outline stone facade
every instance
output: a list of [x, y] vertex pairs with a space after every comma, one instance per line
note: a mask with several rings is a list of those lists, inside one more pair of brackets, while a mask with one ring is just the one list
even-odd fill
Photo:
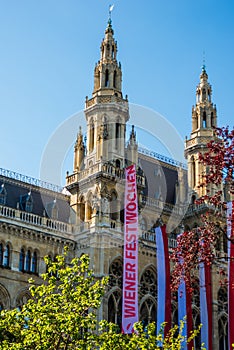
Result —
[[[147, 323], [156, 319], [156, 295], [157, 273], [154, 226], [159, 219], [167, 224], [169, 250], [176, 246], [176, 235], [181, 231], [182, 225], [188, 230], [200, 224], [199, 216], [207, 209], [203, 206], [194, 204], [194, 199], [205, 193], [199, 189], [200, 176], [204, 172], [198, 160], [198, 153], [205, 150], [205, 145], [213, 136], [212, 127], [217, 125], [216, 107], [212, 104], [211, 95], [212, 91], [205, 68], [203, 66], [197, 91], [196, 105], [192, 110], [192, 128], [191, 137], [185, 142], [185, 155], [188, 161], [188, 168], [165, 157], [161, 157], [138, 148], [134, 126], [128, 139], [126, 132], [126, 124], [130, 118], [127, 95], [124, 99], [122, 93], [122, 76], [121, 65], [117, 60], [117, 47], [110, 19], [101, 46], [101, 56], [94, 70], [94, 89], [91, 98], [86, 97], [85, 115], [87, 123], [87, 143], [79, 129], [74, 151], [74, 171], [66, 176], [66, 189], [71, 195], [64, 194], [62, 190], [20, 175], [1, 169], [0, 178], [0, 269], [0, 308], [11, 308], [22, 305], [29, 297], [27, 279], [33, 275], [37, 283], [41, 283], [39, 275], [45, 271], [43, 257], [49, 254], [52, 258], [63, 252], [64, 246], [69, 246], [70, 258], [86, 253], [91, 257], [91, 266], [97, 277], [110, 275], [108, 289], [98, 316], [119, 324], [121, 324], [123, 252], [123, 215], [124, 169], [126, 165], [133, 163], [137, 164], [137, 174], [139, 213], [139, 307], [140, 319]], [[227, 349], [226, 341], [227, 331], [227, 291], [219, 286], [218, 268], [213, 267], [213, 307], [214, 339], [215, 349]], [[193, 317], [195, 326], [200, 324], [199, 307], [199, 291], [193, 296]], [[172, 301], [172, 321], [177, 322], [177, 302]], [[216, 254], [224, 255], [226, 250], [226, 241], [222, 240]], [[200, 349], [199, 336], [195, 342], [195, 348]], [[226, 261], [221, 259], [219, 264], [226, 269]]]

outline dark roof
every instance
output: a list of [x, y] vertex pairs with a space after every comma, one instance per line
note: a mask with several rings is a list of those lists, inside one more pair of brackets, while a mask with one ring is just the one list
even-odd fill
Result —
[[157, 199], [161, 199], [167, 203], [174, 204], [175, 202], [176, 188], [176, 184], [178, 180], [178, 176], [177, 167], [169, 165], [158, 160], [141, 154], [139, 154], [139, 163], [146, 177], [146, 185], [145, 195], [152, 198]]
[[21, 181], [15, 179], [11, 179], [0, 175], [0, 187], [3, 183], [5, 189], [7, 193], [5, 205], [9, 207], [22, 210], [22, 205], [20, 205], [23, 198], [24, 202], [29, 197], [28, 195], [31, 191], [32, 205], [32, 209], [31, 213], [41, 216], [47, 215], [49, 218], [50, 214], [51, 203], [56, 199], [56, 203], [58, 210], [58, 215], [57, 220], [65, 222], [69, 222], [71, 210], [69, 203], [69, 196], [61, 193], [56, 192], [39, 187], [30, 185]]

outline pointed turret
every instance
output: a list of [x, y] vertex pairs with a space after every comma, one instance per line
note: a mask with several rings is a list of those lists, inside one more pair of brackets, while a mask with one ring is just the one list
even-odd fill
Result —
[[202, 181], [202, 176], [205, 175], [208, 170], [203, 167], [199, 160], [199, 154], [205, 152], [206, 150], [207, 143], [214, 138], [214, 129], [217, 125], [217, 116], [216, 107], [212, 101], [212, 88], [208, 81], [208, 75], [205, 66], [203, 64], [200, 76], [200, 81], [196, 89], [196, 105], [192, 107], [192, 129], [190, 139], [186, 139], [185, 146], [185, 156], [188, 161], [188, 183], [190, 188], [196, 197], [199, 197], [207, 193], [207, 188], [203, 187], [199, 187]]
[[95, 66], [94, 73], [94, 87], [91, 99], [86, 98], [86, 107], [85, 112], [87, 123], [87, 149], [86, 166], [90, 161], [94, 164], [101, 161], [116, 161], [117, 158], [123, 168], [124, 164], [125, 140], [125, 125], [129, 118], [129, 112], [128, 101], [122, 97], [122, 76], [121, 65], [117, 60], [117, 43], [114, 38], [114, 31], [112, 27], [112, 22], [110, 16], [105, 31], [105, 35], [100, 47], [100, 59]]
[[94, 82], [93, 97], [103, 95], [107, 95], [115, 93], [115, 96], [122, 97], [122, 79], [121, 64], [117, 62], [117, 43], [114, 39], [114, 31], [112, 27], [111, 19], [109, 18], [108, 24], [105, 32], [105, 36], [101, 43], [100, 52], [100, 61], [96, 64], [94, 72]]
[[79, 131], [77, 137], [77, 138], [74, 149], [74, 171], [80, 171], [82, 166], [85, 154], [85, 146], [83, 140], [83, 136], [82, 132], [81, 127], [79, 127]]
[[216, 106], [212, 102], [212, 88], [208, 81], [208, 75], [206, 71], [205, 65], [202, 66], [202, 71], [200, 75], [200, 81], [196, 89], [196, 105], [192, 107], [192, 131], [191, 138], [193, 133], [197, 133], [201, 135], [207, 135], [214, 134], [212, 128], [217, 126]]
[[127, 147], [127, 162], [132, 163], [137, 165], [138, 163], [138, 145], [136, 139], [136, 133], [134, 127], [134, 125], [132, 125], [132, 129], [130, 135], [130, 136]]

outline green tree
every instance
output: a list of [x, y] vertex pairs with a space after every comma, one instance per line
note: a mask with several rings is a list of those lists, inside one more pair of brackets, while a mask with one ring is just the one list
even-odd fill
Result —
[[107, 277], [100, 280], [95, 279], [92, 272], [88, 269], [89, 263], [89, 259], [87, 255], [83, 255], [79, 258], [72, 259], [71, 264], [66, 264], [66, 254], [63, 256], [58, 256], [56, 262], [52, 262], [48, 257], [45, 257], [45, 261], [48, 267], [47, 272], [41, 276], [45, 282], [39, 286], [35, 286], [31, 280], [30, 292], [32, 297], [22, 308], [21, 310], [17, 309], [1, 312], [0, 325], [0, 349], [37, 349], [93, 349], [93, 345], [95, 341], [95, 332], [97, 325], [96, 316], [95, 312], [100, 305], [106, 284], [107, 284]]
[[[66, 253], [62, 256], [58, 256], [56, 261], [52, 262], [49, 258], [45, 257], [48, 272], [42, 275], [44, 283], [36, 287], [31, 279], [30, 293], [32, 297], [21, 309], [3, 310], [0, 316], [0, 349], [29, 350], [62, 350], [79, 349], [90, 350], [97, 349], [101, 350], [144, 349], [160, 349], [161, 334], [156, 335], [155, 324], [150, 324], [146, 333], [141, 322], [135, 325], [136, 333], [129, 335], [120, 334], [116, 325], [103, 320], [99, 324], [96, 317], [96, 312], [101, 303], [108, 278], [96, 279], [89, 267], [89, 259], [87, 255], [83, 255], [79, 258], [73, 259], [70, 264], [66, 263]], [[181, 349], [183, 321], [180, 327], [176, 326], [170, 330], [168, 336], [163, 342], [163, 349]], [[194, 331], [191, 335], [191, 341], [198, 331]]]

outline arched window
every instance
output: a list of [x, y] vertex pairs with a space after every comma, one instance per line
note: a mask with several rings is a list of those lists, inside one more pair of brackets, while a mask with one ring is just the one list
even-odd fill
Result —
[[109, 71], [110, 70], [106, 69], [105, 74], [105, 87], [109, 87]]
[[26, 272], [30, 272], [31, 270], [31, 253], [29, 249], [27, 252], [26, 258], [25, 269]]
[[25, 210], [27, 212], [32, 212], [33, 206], [33, 198], [30, 190], [26, 195], [21, 195], [20, 198], [20, 208], [21, 210]]
[[156, 274], [153, 269], [149, 267], [148, 269], [147, 267], [141, 277], [140, 282], [140, 292], [142, 296], [149, 294], [153, 296], [156, 300], [157, 292], [157, 283]]
[[111, 193], [110, 208], [110, 217], [111, 219], [116, 221], [118, 219], [117, 204], [117, 196], [115, 192], [113, 192]]
[[20, 309], [21, 310], [24, 304], [25, 305], [31, 297], [31, 295], [29, 291], [27, 290], [22, 291], [17, 297], [16, 300], [16, 307]]
[[214, 115], [212, 111], [211, 114], [211, 127], [212, 127], [216, 126], [214, 124]]
[[5, 205], [6, 203], [7, 194], [4, 184], [2, 184], [0, 188], [0, 205]]
[[37, 274], [37, 253], [35, 250], [32, 257], [32, 265], [31, 272], [35, 274], [36, 272]]
[[225, 287], [221, 287], [218, 292], [218, 312], [219, 314], [228, 313], [228, 303], [227, 292], [227, 288]]
[[142, 304], [140, 308], [140, 320], [142, 321], [144, 328], [151, 322], [157, 322], [156, 305], [156, 301], [152, 298], [147, 298]]
[[228, 320], [227, 315], [223, 315], [219, 318], [218, 323], [219, 341], [219, 350], [228, 350]]
[[208, 97], [210, 103], [211, 101], [211, 93], [209, 89], [208, 90]]
[[191, 169], [192, 175], [191, 173], [192, 179], [192, 188], [194, 188], [196, 184], [196, 165], [194, 157], [192, 157], [191, 160]]
[[200, 100], [200, 90], [198, 90], [197, 95], [197, 101], [199, 104]]
[[87, 201], [87, 220], [91, 220], [92, 216], [92, 195], [91, 193]]
[[24, 271], [25, 255], [25, 251], [23, 247], [20, 252], [19, 263], [19, 271], [23, 271], [22, 272]]
[[202, 90], [203, 101], [207, 100], [206, 99], [206, 91], [204, 87]]
[[94, 124], [93, 120], [91, 120], [90, 127], [90, 132], [89, 137], [90, 135], [89, 140], [89, 151], [92, 152], [94, 148]]
[[122, 289], [123, 270], [123, 264], [121, 260], [119, 259], [115, 259], [111, 264], [109, 268], [109, 288], [118, 287], [121, 289]]
[[115, 127], [115, 137], [116, 149], [118, 149], [119, 145], [119, 140], [121, 137], [121, 125], [119, 121], [120, 120], [118, 120]]
[[202, 123], [202, 127], [205, 128], [207, 127], [207, 121], [206, 117], [206, 113], [204, 110], [203, 114]]
[[116, 71], [114, 71], [113, 80], [113, 87], [116, 88]]
[[9, 267], [10, 265], [10, 248], [9, 244], [7, 244], [4, 250], [3, 257], [3, 266], [5, 267]]
[[3, 245], [4, 244], [0, 243], [0, 266], [4, 265], [3, 264]]
[[80, 201], [80, 223], [81, 231], [84, 227], [85, 217], [85, 204], [83, 196]]
[[116, 324], [119, 325], [119, 329], [121, 330], [122, 312], [122, 299], [121, 290], [116, 290], [109, 296], [108, 303], [108, 322], [111, 322]]

